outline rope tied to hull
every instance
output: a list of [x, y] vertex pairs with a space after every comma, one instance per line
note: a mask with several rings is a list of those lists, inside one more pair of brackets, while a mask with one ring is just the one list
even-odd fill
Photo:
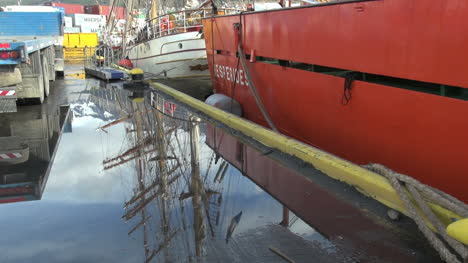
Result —
[[248, 84], [250, 90], [264, 118], [272, 130], [278, 133], [280, 133], [273, 121], [266, 108], [265, 107], [251, 76], [249, 69], [247, 65], [245, 52], [244, 52], [242, 44], [243, 40], [242, 35], [242, 31], [245, 26], [243, 25], [242, 20], [242, 12], [240, 15], [240, 22], [234, 25], [235, 29], [236, 29], [239, 36], [239, 40], [237, 48], [238, 50], [238, 57], [244, 70], [245, 74]]
[[[240, 55], [238, 51], [237, 53], [237, 63], [236, 67], [235, 76], [233, 84], [231, 91], [231, 97], [230, 108], [230, 112], [234, 111], [233, 110], [233, 102], [235, 98], [235, 91], [236, 85], [238, 81], [239, 71], [240, 59]], [[240, 30], [242, 27], [242, 12], [240, 12], [239, 17], [239, 21], [241, 21], [237, 24], [234, 24], [234, 27], [237, 31], [238, 29], [239, 39], [241, 39], [241, 35]]]
[[[449, 263], [455, 263], [468, 262], [468, 248], [462, 243], [454, 239], [447, 235], [444, 224], [441, 221], [434, 213], [427, 203], [430, 202], [446, 208], [456, 213], [461, 217], [468, 218], [468, 206], [459, 200], [447, 194], [422, 183], [415, 179], [405, 175], [395, 172], [384, 166], [379, 164], [370, 164], [363, 167], [367, 169], [383, 176], [387, 178], [400, 197], [408, 211], [410, 217], [413, 219], [420, 230], [432, 246], [439, 254], [442, 259]], [[439, 236], [431, 230], [429, 226], [425, 223], [424, 217], [433, 225]], [[458, 255], [452, 253], [454, 250]], [[459, 261], [460, 257], [464, 261]]]

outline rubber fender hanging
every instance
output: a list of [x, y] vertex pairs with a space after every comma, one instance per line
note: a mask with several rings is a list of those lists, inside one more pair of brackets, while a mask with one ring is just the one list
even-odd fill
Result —
[[224, 111], [228, 112], [237, 116], [242, 116], [242, 109], [240, 104], [236, 100], [229, 97], [225, 95], [217, 93], [210, 96], [205, 100], [205, 103], [220, 109]]

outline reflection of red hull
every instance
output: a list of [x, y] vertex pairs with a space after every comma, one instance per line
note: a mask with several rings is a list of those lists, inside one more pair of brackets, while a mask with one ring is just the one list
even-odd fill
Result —
[[[422, 236], [417, 237], [410, 233], [404, 233], [400, 230], [396, 230], [395, 226], [401, 226], [396, 222], [388, 225], [383, 219], [379, 219], [375, 214], [356, 206], [356, 202], [335, 192], [330, 193], [328, 188], [334, 183], [327, 185], [323, 181], [321, 185], [308, 179], [304, 176], [293, 170], [284, 166], [251, 147], [242, 143], [224, 131], [209, 124], [206, 134], [206, 143], [225, 159], [240, 170], [252, 180], [264, 189], [335, 244], [340, 252], [354, 254], [357, 262], [428, 262], [438, 262], [438, 257], [428, 250], [423, 241], [416, 241]], [[367, 202], [364, 197], [357, 202]], [[416, 230], [415, 226], [411, 225], [412, 230]], [[351, 192], [344, 190], [347, 194]]]
[[[276, 126], [285, 134], [359, 164], [380, 163], [400, 172], [413, 176], [423, 182], [455, 196], [467, 203], [468, 168], [467, 141], [468, 123], [463, 117], [468, 115], [468, 103], [462, 100], [378, 84], [374, 82], [356, 81], [352, 84], [352, 98], [348, 105], [342, 105], [344, 78], [332, 75], [257, 61], [248, 62], [248, 69], [263, 101]], [[467, 1], [447, 0], [394, 0], [351, 3], [242, 14], [242, 36], [245, 53], [256, 56], [330, 67], [411, 81], [419, 81], [416, 85], [431, 83], [450, 86], [468, 87], [468, 36], [468, 23], [464, 16], [468, 13]], [[267, 126], [248, 88], [242, 66], [237, 78], [234, 77], [237, 64], [236, 51], [237, 39], [233, 24], [239, 22], [240, 15], [219, 17], [204, 20], [205, 36], [210, 69], [216, 91], [235, 98], [242, 106], [245, 118]]]

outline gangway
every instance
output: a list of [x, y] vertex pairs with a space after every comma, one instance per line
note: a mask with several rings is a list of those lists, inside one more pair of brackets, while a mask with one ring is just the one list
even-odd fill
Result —
[[126, 79], [130, 76], [123, 70], [119, 69], [115, 67], [118, 58], [111, 47], [105, 46], [100, 46], [96, 48], [86, 48], [84, 49], [86, 61], [85, 62], [85, 74], [90, 75], [106, 81]]

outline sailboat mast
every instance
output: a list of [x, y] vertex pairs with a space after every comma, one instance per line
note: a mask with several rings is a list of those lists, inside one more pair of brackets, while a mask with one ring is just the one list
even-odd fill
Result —
[[126, 56], [127, 36], [129, 34], [131, 26], [133, 21], [133, 17], [132, 14], [135, 7], [135, 3], [137, 3], [136, 1], [132, 0], [127, 0], [126, 16], [126, 20], [124, 30], [122, 37], [122, 45], [123, 57], [125, 57]]
[[151, 0], [151, 8], [150, 19], [153, 19], [157, 17], [158, 16], [157, 7], [157, 3], [156, 1], [158, 0]]

